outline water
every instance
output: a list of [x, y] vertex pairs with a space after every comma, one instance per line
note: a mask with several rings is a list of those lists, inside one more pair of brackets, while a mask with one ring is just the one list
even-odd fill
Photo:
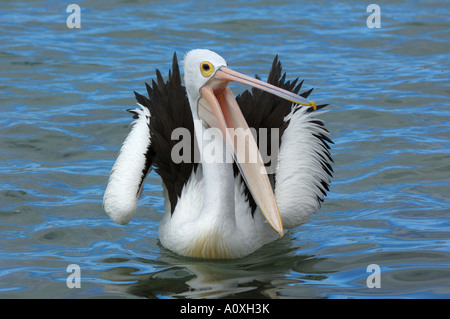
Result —
[[[77, 1], [81, 8], [81, 29], [66, 28], [66, 4], [59, 1], [2, 2], [0, 14], [0, 91], [0, 298], [195, 298], [199, 297], [268, 298], [450, 298], [449, 214], [450, 210], [449, 67], [449, 4], [444, 1], [380, 1], [381, 29], [368, 29], [366, 5], [359, 1], [208, 1], [117, 1]], [[240, 260], [207, 262], [177, 256], [159, 245], [157, 229], [164, 210], [159, 176], [150, 174], [135, 218], [126, 226], [115, 225], [102, 211], [101, 202], [108, 175], [121, 143], [129, 131], [130, 115], [124, 111], [135, 106], [133, 90], [145, 93], [144, 82], [153, 79], [157, 67], [167, 76], [174, 50], [181, 58], [184, 52], [194, 48], [209, 48], [223, 55], [234, 69], [251, 75], [257, 73], [266, 78], [275, 54], [279, 55], [289, 78], [305, 78], [304, 88], [317, 87], [312, 96], [318, 103], [331, 103], [323, 117], [334, 141], [335, 177], [328, 197], [318, 214], [283, 238]], [[81, 270], [81, 288], [69, 289], [66, 284], [69, 264], [78, 264]], [[380, 265], [381, 288], [367, 288], [367, 267], [372, 264]]]

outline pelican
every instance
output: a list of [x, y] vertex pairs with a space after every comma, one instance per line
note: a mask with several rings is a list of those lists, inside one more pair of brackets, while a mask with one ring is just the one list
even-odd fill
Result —
[[[276, 56], [267, 82], [233, 71], [220, 55], [209, 50], [195, 49], [187, 53], [182, 62], [184, 73], [184, 87], [182, 83], [176, 53], [173, 57], [172, 68], [166, 82], [158, 70], [151, 86], [146, 84], [148, 98], [135, 92], [138, 107], [130, 110], [135, 120], [111, 170], [103, 199], [104, 210], [115, 223], [128, 224], [136, 210], [146, 176], [153, 167], [162, 180], [165, 214], [159, 225], [159, 239], [163, 246], [182, 256], [207, 259], [227, 259], [240, 258], [283, 236], [285, 229], [291, 229], [306, 222], [310, 215], [318, 211], [326, 193], [332, 176], [332, 160], [329, 149], [329, 133], [315, 111], [325, 106], [307, 99], [312, 90], [299, 94], [303, 81], [286, 81], [286, 74], [281, 75], [281, 65]], [[263, 159], [257, 142], [267, 140], [271, 146], [278, 145], [276, 157], [268, 163]], [[228, 86], [229, 82], [237, 82], [254, 88], [235, 97]], [[184, 148], [180, 148], [181, 135], [173, 133], [180, 129], [192, 134]], [[253, 127], [256, 134], [246, 134]], [[271, 171], [267, 170], [270, 164], [275, 168]]]

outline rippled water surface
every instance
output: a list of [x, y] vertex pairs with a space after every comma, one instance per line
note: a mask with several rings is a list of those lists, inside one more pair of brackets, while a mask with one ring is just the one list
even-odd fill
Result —
[[[449, 237], [450, 195], [449, 6], [448, 1], [381, 1], [381, 28], [369, 29], [366, 24], [368, 2], [354, 1], [137, 1], [81, 1], [81, 29], [68, 29], [66, 3], [59, 1], [2, 1], [0, 13], [0, 298], [89, 298], [132, 297], [168, 298], [225, 297], [252, 298], [391, 298], [450, 298], [450, 253]], [[315, 101], [329, 104], [327, 113], [322, 116], [332, 134], [335, 177], [328, 197], [318, 214], [283, 238], [240, 260], [208, 262], [179, 257], [162, 247], [158, 239], [158, 224], [164, 214], [160, 178], [153, 171], [147, 180], [136, 216], [128, 226], [115, 225], [103, 212], [101, 202], [109, 172], [122, 142], [129, 131], [130, 117], [126, 110], [135, 106], [133, 90], [144, 94], [144, 82], [153, 80], [157, 67], [167, 76], [174, 50], [180, 58], [188, 50], [199, 47], [212, 49], [223, 55], [234, 69], [266, 78], [274, 56], [278, 54], [288, 78], [305, 78], [304, 88], [316, 87], [312, 95]], [[66, 284], [69, 264], [78, 264], [81, 270], [81, 288], [69, 289]], [[380, 265], [381, 288], [367, 288], [367, 267], [372, 264]]]

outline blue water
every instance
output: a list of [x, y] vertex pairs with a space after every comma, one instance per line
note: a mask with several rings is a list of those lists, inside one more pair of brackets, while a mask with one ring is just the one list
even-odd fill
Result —
[[[81, 11], [81, 29], [69, 29], [66, 24], [68, 4], [57, 1], [1, 2], [0, 7], [0, 63], [0, 298], [200, 298], [204, 297], [275, 298], [450, 298], [450, 204], [449, 11], [450, 5], [444, 1], [381, 1], [381, 28], [369, 29], [366, 23], [368, 2], [354, 1], [170, 1], [78, 1]], [[167, 76], [174, 50], [180, 58], [192, 48], [209, 48], [221, 54], [235, 70], [252, 75], [256, 73], [266, 78], [274, 56], [278, 53], [288, 77], [305, 79], [304, 88], [316, 87], [312, 96], [317, 103], [329, 103], [328, 113], [321, 115], [332, 135], [335, 177], [329, 194], [319, 213], [283, 238], [240, 260], [208, 262], [180, 257], [163, 248], [158, 241], [158, 224], [164, 214], [160, 178], [153, 172], [149, 175], [136, 217], [126, 226], [115, 225], [103, 212], [101, 202], [109, 172], [122, 142], [129, 131], [130, 117], [126, 110], [135, 105], [133, 90], [145, 93], [144, 82], [153, 80], [157, 67]], [[66, 284], [69, 264], [80, 265], [82, 287], [69, 289]], [[380, 266], [381, 288], [367, 288], [368, 268], [372, 263]], [[237, 86], [235, 92], [246, 88]]]

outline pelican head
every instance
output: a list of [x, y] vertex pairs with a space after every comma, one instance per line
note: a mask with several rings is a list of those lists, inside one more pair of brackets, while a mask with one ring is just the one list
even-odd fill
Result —
[[299, 105], [312, 106], [315, 110], [316, 104], [312, 101], [310, 101], [294, 93], [290, 92], [248, 76], [231, 70], [228, 65], [225, 59], [213, 51], [205, 49], [195, 49], [188, 52], [185, 56], [183, 62], [184, 74], [184, 78], [187, 94], [190, 100], [191, 108], [194, 116], [198, 115], [198, 100], [203, 96], [202, 89], [208, 90], [212, 90], [214, 94], [222, 92], [228, 83], [233, 81], [257, 88], [273, 94]]
[[189, 51], [184, 58], [183, 62], [184, 74], [184, 80], [188, 97], [192, 99], [191, 108], [196, 111], [197, 102], [200, 97], [200, 88], [206, 84], [211, 78], [213, 78], [217, 70], [227, 65], [226, 61], [216, 53], [212, 51], [204, 49], [194, 49], [196, 50]]
[[[230, 88], [227, 86], [229, 82], [234, 81], [263, 90], [297, 104], [315, 107], [315, 103], [293, 93], [232, 70], [228, 66], [224, 58], [209, 50], [197, 49], [187, 53], [183, 61], [186, 89], [194, 119], [202, 120], [204, 126], [216, 128], [220, 130], [225, 141], [255, 201], [269, 223], [282, 237], [283, 228], [273, 191], [268, 178], [267, 173], [256, 143], [245, 120]], [[238, 154], [246, 154], [237, 148], [245, 146], [249, 154], [255, 154], [256, 162], [247, 161]], [[235, 142], [243, 139], [249, 141], [244, 145], [239, 145]]]

